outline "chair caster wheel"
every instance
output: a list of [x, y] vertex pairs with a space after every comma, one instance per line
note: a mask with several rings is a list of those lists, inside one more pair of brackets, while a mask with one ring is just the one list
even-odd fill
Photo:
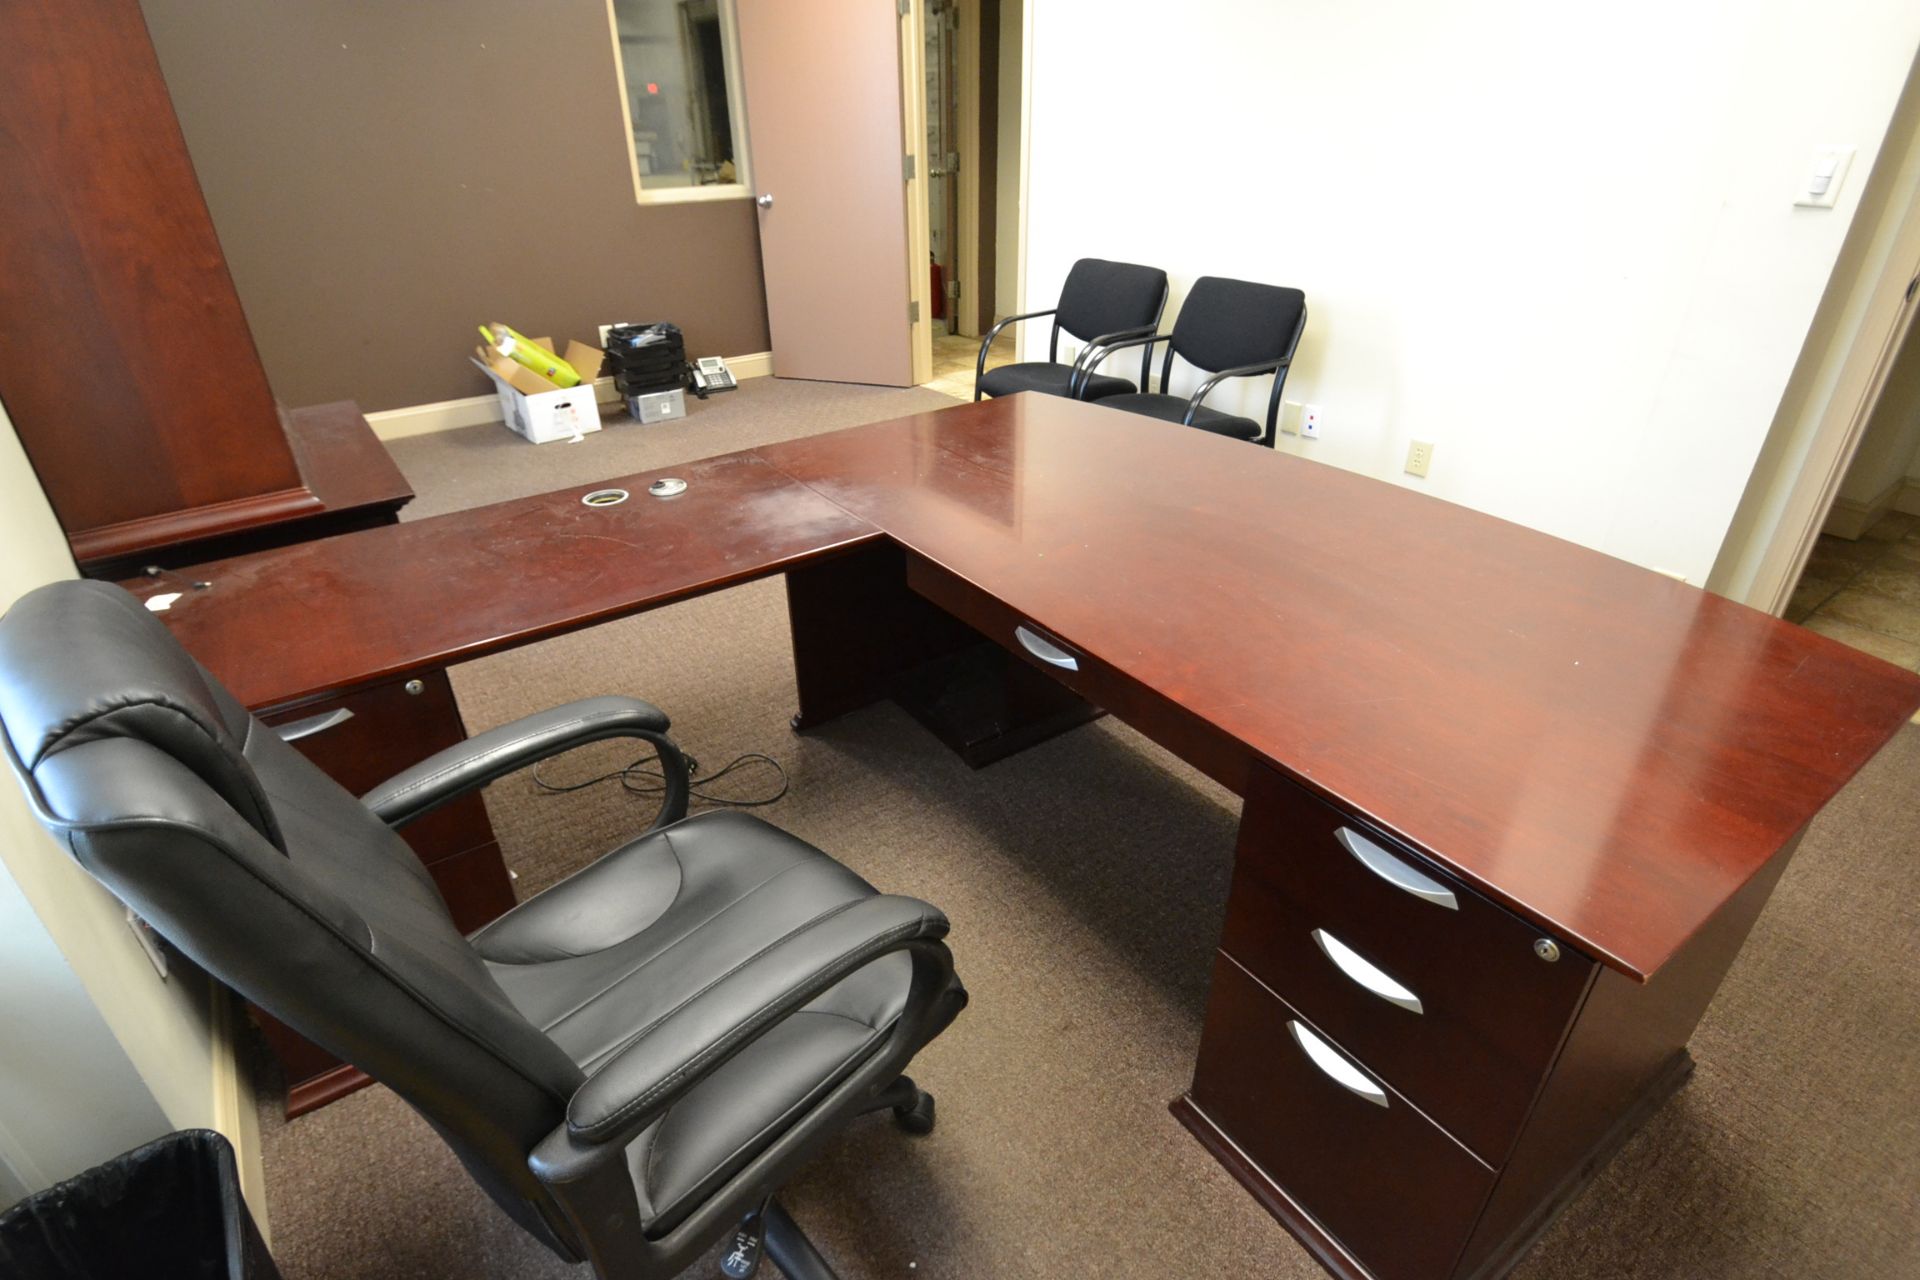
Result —
[[921, 1090], [913, 1104], [894, 1108], [894, 1116], [897, 1126], [909, 1134], [922, 1135], [931, 1133], [935, 1127], [936, 1116], [934, 1095]]

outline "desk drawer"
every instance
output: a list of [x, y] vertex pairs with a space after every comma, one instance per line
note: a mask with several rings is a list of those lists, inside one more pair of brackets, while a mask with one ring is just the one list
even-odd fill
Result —
[[1278, 1185], [1380, 1280], [1431, 1280], [1448, 1275], [1495, 1180], [1494, 1171], [1356, 1063], [1341, 1047], [1224, 955], [1217, 957], [1191, 1098], [1196, 1106]]
[[1031, 619], [966, 580], [911, 552], [906, 561], [906, 578], [909, 588], [1056, 680], [1087, 701], [1111, 713], [1236, 793], [1244, 790], [1250, 760], [1245, 748], [1204, 720], [1049, 630], [1043, 621]]
[[[1587, 988], [1593, 962], [1566, 947], [1549, 963], [1534, 951], [1540, 931], [1467, 889], [1380, 832], [1331, 807], [1264, 767], [1255, 771], [1245, 806], [1222, 942], [1223, 949], [1489, 1162], [1499, 1164], [1509, 1149]], [[1451, 908], [1420, 894], [1450, 898]]]
[[[352, 793], [359, 795], [430, 755], [465, 740], [466, 731], [446, 674], [435, 670], [411, 681], [396, 682], [269, 712], [260, 718], [269, 725], [307, 724], [314, 729], [291, 744]], [[404, 827], [400, 832], [424, 863], [429, 865], [493, 842], [494, 835], [481, 797], [476, 793], [461, 798]]]

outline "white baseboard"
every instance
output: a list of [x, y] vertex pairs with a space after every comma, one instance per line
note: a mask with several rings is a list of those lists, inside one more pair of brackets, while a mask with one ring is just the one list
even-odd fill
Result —
[[1822, 532], [1850, 541], [1858, 540], [1885, 515], [1893, 511], [1920, 516], [1920, 477], [1899, 477], [1892, 482], [1871, 500], [1864, 502], [1837, 496], [1823, 523]]
[[252, 1083], [238, 1060], [239, 1040], [236, 1031], [236, 1019], [244, 1016], [238, 1009], [236, 997], [218, 983], [210, 983], [212, 1007], [212, 1126], [227, 1138], [234, 1148], [243, 1197], [267, 1245], [272, 1246], [257, 1108]]
[[1892, 510], [1905, 514], [1920, 516], [1920, 478], [1905, 477], [1892, 503]]
[[[489, 394], [376, 412], [366, 415], [378, 439], [389, 441], [442, 431], [502, 422], [497, 396]], [[772, 371], [772, 356], [770, 351], [726, 358], [728, 366], [737, 379], [769, 376]], [[595, 383], [596, 400], [604, 404], [617, 399], [611, 378], [598, 378]]]

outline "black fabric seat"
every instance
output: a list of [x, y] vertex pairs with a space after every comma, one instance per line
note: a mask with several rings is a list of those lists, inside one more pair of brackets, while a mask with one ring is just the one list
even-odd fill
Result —
[[[1108, 407], [1157, 418], [1175, 424], [1182, 424], [1191, 406], [1187, 398], [1157, 393], [1133, 393], [1115, 396], [1102, 401]], [[1201, 405], [1194, 409], [1192, 419], [1187, 425], [1218, 434], [1248, 441], [1259, 441], [1263, 434], [1263, 425], [1254, 419], [1229, 414]]]
[[[1073, 366], [1043, 362], [1022, 362], [989, 370], [979, 378], [979, 391], [990, 398], [1029, 391], [1065, 397], [1072, 394]], [[1095, 373], [1084, 377], [1078, 398], [1095, 400], [1135, 392], [1137, 384], [1127, 379], [1110, 375]]]
[[[1285, 380], [1307, 320], [1305, 294], [1295, 289], [1216, 277], [1201, 277], [1194, 283], [1169, 334], [1143, 335], [1104, 344], [1087, 357], [1090, 368], [1120, 350], [1143, 347], [1142, 392], [1108, 397], [1101, 402], [1108, 406], [1240, 439], [1276, 446], [1278, 412]], [[1252, 419], [1210, 409], [1202, 402], [1224, 380], [1274, 374], [1264, 426]], [[1167, 393], [1175, 355], [1207, 375], [1189, 397], [1181, 398]], [[1154, 394], [1147, 385], [1145, 366], [1155, 345], [1167, 343], [1160, 376], [1160, 391]]]
[[[589, 698], [473, 736], [356, 799], [240, 706], [130, 594], [101, 582], [60, 582], [29, 593], [0, 618], [0, 744], [38, 817], [80, 864], [193, 961], [302, 1034], [391, 1087], [428, 1120], [502, 1209], [566, 1260], [591, 1262], [603, 1280], [670, 1276], [758, 1207], [824, 1136], [863, 1112], [890, 1108], [907, 1127], [931, 1127], [931, 1099], [900, 1072], [915, 1052], [950, 1023], [966, 1002], [943, 941], [946, 919], [926, 903], [881, 893], [819, 850], [753, 817], [728, 812], [686, 817], [687, 767], [658, 708], [634, 698]], [[503, 775], [581, 744], [632, 737], [655, 748], [668, 793], [655, 827], [471, 935], [459, 934], [429, 874], [395, 829]], [[762, 1218], [775, 1259], [815, 1255], [777, 1205]], [[823, 1265], [800, 1268], [802, 1280], [830, 1274]]]
[[[975, 400], [1028, 391], [1093, 400], [1137, 390], [1136, 384], [1126, 378], [1092, 373], [1088, 354], [1101, 344], [1151, 332], [1159, 323], [1167, 293], [1167, 273], [1157, 268], [1088, 258], [1077, 261], [1069, 271], [1055, 309], [1005, 317], [983, 339], [977, 362]], [[987, 371], [986, 364], [989, 348], [1002, 330], [1015, 323], [1052, 315], [1047, 361], [1024, 362]], [[1059, 362], [1059, 341], [1062, 331], [1084, 343], [1079, 357], [1071, 364]], [[1143, 358], [1142, 379], [1148, 366]]]

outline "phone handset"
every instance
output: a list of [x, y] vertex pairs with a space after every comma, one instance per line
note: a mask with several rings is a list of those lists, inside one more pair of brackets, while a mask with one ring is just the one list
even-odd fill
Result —
[[692, 388], [698, 398], [705, 399], [710, 393], [734, 390], [737, 385], [736, 379], [720, 357], [704, 357], [697, 360], [692, 369]]

